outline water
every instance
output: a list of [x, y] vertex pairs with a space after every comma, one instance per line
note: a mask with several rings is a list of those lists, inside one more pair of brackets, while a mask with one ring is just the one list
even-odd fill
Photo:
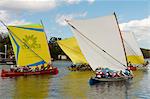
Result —
[[[90, 86], [88, 82], [90, 77], [94, 74], [91, 72], [70, 72], [65, 68], [71, 64], [71, 62], [63, 61], [55, 61], [53, 64], [58, 67], [59, 70], [59, 74], [54, 76], [48, 75], [40, 76], [42, 75], [36, 76], [24, 76], [13, 78], [3, 78], [5, 79], [0, 78], [0, 99], [150, 99], [150, 83], [149, 85], [150, 77], [150, 70], [146, 71], [138, 71], [134, 72], [135, 77], [134, 78], [134, 79], [128, 82], [124, 82], [106, 83], [101, 83], [94, 85]], [[2, 67], [1, 65], [0, 68]]]

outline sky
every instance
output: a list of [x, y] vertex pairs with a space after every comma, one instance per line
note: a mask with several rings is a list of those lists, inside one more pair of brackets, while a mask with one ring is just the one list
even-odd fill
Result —
[[[2, 20], [5, 24], [10, 25], [20, 25], [36, 23], [40, 24], [40, 20], [42, 20], [44, 25], [47, 37], [49, 38], [53, 36], [57, 37], [66, 38], [73, 36], [73, 34], [64, 19], [87, 19], [104, 16], [111, 15], [115, 12], [117, 16], [118, 22], [119, 20], [120, 29], [123, 31], [127, 31], [132, 32], [134, 33], [138, 43], [140, 47], [145, 48], [149, 48], [150, 50], [150, 1], [148, 0], [0, 0], [0, 20]], [[8, 31], [6, 29], [0, 22], [0, 33], [4, 33]]]

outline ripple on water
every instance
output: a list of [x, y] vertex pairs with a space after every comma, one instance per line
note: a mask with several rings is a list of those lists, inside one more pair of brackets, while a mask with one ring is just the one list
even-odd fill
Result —
[[134, 78], [134, 79], [128, 82], [105, 83], [101, 83], [91, 86], [88, 84], [89, 78], [94, 74], [91, 72], [71, 72], [66, 69], [71, 63], [72, 62], [61, 61], [57, 61], [53, 63], [53, 65], [58, 67], [59, 71], [59, 74], [54, 76], [48, 75], [40, 76], [42, 75], [36, 76], [26, 76], [14, 78], [6, 78], [4, 79], [0, 78], [0, 99], [13, 99], [11, 98], [18, 99], [26, 99], [30, 98], [41, 99], [150, 99], [150, 87], [149, 83], [150, 79], [150, 71], [138, 71], [134, 72], [135, 77]]

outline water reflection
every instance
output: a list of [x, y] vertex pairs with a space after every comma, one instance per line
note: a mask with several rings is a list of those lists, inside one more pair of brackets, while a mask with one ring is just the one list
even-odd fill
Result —
[[128, 99], [128, 91], [127, 93], [129, 83], [127, 82], [104, 82], [91, 86], [91, 91], [95, 91], [91, 93], [90, 93], [88, 97], [90, 98], [88, 99], [97, 99], [95, 98], [100, 97], [100, 99], [110, 99], [108, 98], [113, 99]]
[[88, 81], [92, 74], [92, 72], [69, 72], [68, 75], [66, 75], [62, 78], [61, 83], [63, 84], [61, 90], [60, 88], [61, 93], [60, 93], [63, 99], [65, 99], [69, 97], [69, 99], [78, 99], [80, 97], [81, 99], [85, 99], [87, 98], [87, 94], [89, 89], [89, 86]]
[[132, 87], [133, 85], [132, 89], [132, 93], [134, 93], [134, 95], [138, 98], [145, 99], [149, 99], [150, 97], [150, 93], [149, 95], [150, 91], [150, 83], [149, 85], [150, 77], [150, 70], [145, 70], [147, 71], [138, 71], [133, 73], [136, 75], [137, 75], [133, 81]]
[[90, 78], [93, 74], [92, 72], [70, 72], [65, 68], [71, 64], [70, 62], [60, 61], [58, 61], [53, 64], [59, 68], [59, 74], [54, 76], [49, 75], [29, 76], [25, 76], [14, 78], [6, 78], [4, 79], [0, 78], [0, 99], [13, 99], [11, 98], [18, 99], [68, 99], [149, 99], [150, 97], [150, 83], [149, 85], [150, 77], [150, 70], [144, 71], [139, 71], [133, 72], [135, 77], [131, 81], [127, 82], [101, 83], [91, 86], [90, 86], [88, 82]]
[[12, 92], [14, 92], [14, 83], [15, 83], [14, 79], [6, 78], [5, 79], [1, 78], [0, 79], [0, 98], [3, 99], [11, 99], [12, 95]]
[[90, 99], [98, 99], [96, 98], [100, 97], [100, 99], [139, 99], [139, 97], [145, 99], [149, 99], [150, 96], [148, 92], [150, 92], [150, 87], [148, 82], [150, 79], [150, 78], [146, 77], [149, 75], [150, 76], [148, 73], [149, 73], [148, 69], [147, 71], [140, 70], [138, 71], [133, 72], [135, 77], [132, 80], [124, 82], [105, 82], [99, 83], [95, 85], [89, 86], [91, 87], [88, 97]]
[[13, 94], [14, 99], [33, 99], [31, 98], [38, 99], [44, 99], [48, 97], [48, 93], [51, 91], [49, 89], [51, 81], [51, 76], [49, 75], [40, 75], [36, 76], [24, 76], [16, 78], [15, 87], [14, 85], [15, 89], [15, 90]]

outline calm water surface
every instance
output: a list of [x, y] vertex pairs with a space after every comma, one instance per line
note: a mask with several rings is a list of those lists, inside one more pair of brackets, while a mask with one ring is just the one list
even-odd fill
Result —
[[[138, 71], [134, 72], [135, 77], [134, 78], [134, 79], [128, 82], [124, 82], [106, 83], [98, 83], [100, 84], [90, 86], [88, 82], [89, 78], [94, 74], [91, 72], [70, 72], [65, 68], [71, 64], [71, 62], [63, 61], [56, 61], [52, 63], [59, 68], [59, 74], [54, 76], [48, 75], [40, 76], [42, 75], [36, 76], [25, 76], [13, 78], [0, 78], [0, 99], [150, 99], [150, 70], [144, 71]], [[10, 66], [6, 66], [7, 68]], [[2, 67], [1, 65], [0, 68]]]

